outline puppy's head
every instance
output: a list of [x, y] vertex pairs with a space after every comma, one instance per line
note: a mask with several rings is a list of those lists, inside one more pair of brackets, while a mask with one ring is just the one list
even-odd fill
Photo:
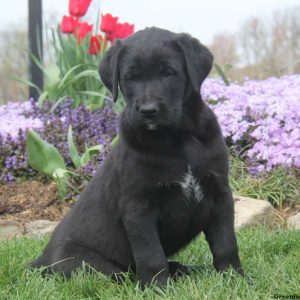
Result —
[[100, 65], [100, 75], [103, 82], [111, 92], [115, 101], [117, 100], [119, 87], [125, 98], [126, 104], [125, 115], [132, 126], [139, 127], [149, 130], [156, 130], [165, 127], [177, 127], [182, 117], [183, 107], [192, 95], [199, 95], [201, 84], [211, 70], [213, 57], [209, 50], [196, 39], [186, 34], [177, 34], [169, 31], [156, 28], [147, 28], [122, 41], [118, 40], [109, 50], [103, 58]]

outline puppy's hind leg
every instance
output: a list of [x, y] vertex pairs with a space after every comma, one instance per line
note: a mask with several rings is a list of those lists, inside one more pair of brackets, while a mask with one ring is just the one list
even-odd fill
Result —
[[93, 250], [82, 248], [77, 248], [60, 255], [61, 259], [54, 259], [54, 263], [46, 267], [45, 273], [62, 273], [66, 278], [70, 278], [74, 272], [84, 267], [84, 270], [91, 273], [95, 271], [100, 272], [107, 276], [108, 276], [117, 281], [121, 281], [124, 275], [120, 274], [126, 270], [123, 270], [116, 264], [107, 260]]

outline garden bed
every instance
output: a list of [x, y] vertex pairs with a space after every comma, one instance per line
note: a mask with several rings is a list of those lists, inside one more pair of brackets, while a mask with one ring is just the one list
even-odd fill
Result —
[[63, 201], [59, 198], [56, 186], [54, 182], [43, 183], [35, 180], [18, 183], [13, 183], [6, 185], [0, 185], [0, 220], [13, 221], [24, 224], [30, 221], [41, 219], [46, 219], [52, 221], [60, 220], [63, 216], [70, 208], [73, 201]]
[[[21, 182], [16, 182], [4, 185], [0, 185], [0, 219], [4, 225], [12, 222], [19, 224], [22, 228], [31, 221], [41, 220], [60, 221], [63, 217], [70, 209], [76, 200], [75, 198], [71, 199], [63, 200], [60, 197], [55, 183], [50, 181], [48, 182], [44, 182], [32, 180]], [[273, 226], [286, 224], [286, 220], [291, 216], [300, 211], [300, 203], [292, 206], [288, 204], [276, 208], [276, 217], [273, 221]]]
[[[93, 175], [112, 147], [112, 141], [118, 133], [118, 115], [112, 101], [106, 100], [105, 106], [101, 109], [92, 110], [83, 104], [76, 106], [73, 100], [67, 98], [53, 109], [53, 103], [45, 102], [41, 109], [33, 100], [22, 103], [11, 103], [0, 107], [1, 126], [0, 131], [0, 218], [8, 218], [12, 217], [22, 220], [42, 219], [58, 220], [74, 201], [85, 184]], [[300, 116], [299, 95], [300, 75], [293, 75], [259, 81], [246, 81], [240, 85], [233, 83], [227, 87], [222, 81], [209, 79], [204, 82], [201, 92], [204, 100], [209, 104], [217, 116], [227, 143], [231, 150], [231, 185], [235, 193], [254, 198], [268, 200], [282, 212], [298, 210], [300, 189], [299, 179], [300, 155]], [[61, 155], [67, 169], [75, 174], [70, 177], [67, 194], [62, 198], [58, 196], [54, 183], [42, 176], [28, 164], [28, 156], [26, 142], [28, 129], [33, 129], [47, 142], [55, 146]], [[72, 127], [73, 139], [80, 157], [89, 146], [102, 145], [102, 150], [84, 165], [76, 167], [71, 157], [67, 138], [70, 126]]]

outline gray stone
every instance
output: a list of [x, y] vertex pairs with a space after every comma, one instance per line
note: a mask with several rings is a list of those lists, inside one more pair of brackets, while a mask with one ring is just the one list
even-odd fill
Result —
[[299, 229], [300, 231], [300, 212], [293, 216], [290, 216], [287, 220], [287, 227], [290, 229]]
[[13, 239], [11, 238], [22, 236], [22, 229], [17, 222], [10, 221], [4, 220], [0, 220], [0, 240], [9, 239]]
[[51, 234], [55, 228], [58, 223], [59, 222], [55, 222], [47, 220], [35, 220], [37, 221], [32, 221], [26, 224], [25, 227], [25, 234], [30, 237], [43, 237], [43, 236]]
[[275, 210], [271, 204], [267, 201], [263, 200], [259, 200], [247, 197], [240, 196], [234, 195], [235, 205], [235, 229], [239, 229], [243, 227], [257, 225], [264, 225], [269, 226], [273, 224], [275, 217]]

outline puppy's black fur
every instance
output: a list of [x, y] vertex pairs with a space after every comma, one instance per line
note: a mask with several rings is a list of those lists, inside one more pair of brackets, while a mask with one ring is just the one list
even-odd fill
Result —
[[202, 100], [199, 91], [201, 84], [210, 71], [213, 59], [210, 51], [197, 40], [186, 34], [177, 34], [157, 28], [149, 28], [138, 32], [124, 41], [117, 41], [103, 58], [100, 67], [101, 78], [116, 100], [120, 89], [126, 100], [126, 107], [120, 119], [120, 143], [113, 149], [103, 165], [84, 191], [74, 206], [57, 227], [43, 254], [31, 264], [35, 267], [46, 266], [46, 270], [53, 272], [61, 272], [68, 276], [85, 262], [95, 270], [111, 276], [130, 269], [136, 272], [143, 285], [154, 279], [158, 284], [165, 284], [169, 275], [188, 272], [188, 268], [176, 262], [168, 262], [167, 257], [179, 251], [203, 230], [212, 252], [214, 266], [220, 272], [231, 266], [242, 274], [234, 228], [234, 216], [232, 195], [228, 181], [228, 161], [227, 150], [219, 126], [213, 113]]

